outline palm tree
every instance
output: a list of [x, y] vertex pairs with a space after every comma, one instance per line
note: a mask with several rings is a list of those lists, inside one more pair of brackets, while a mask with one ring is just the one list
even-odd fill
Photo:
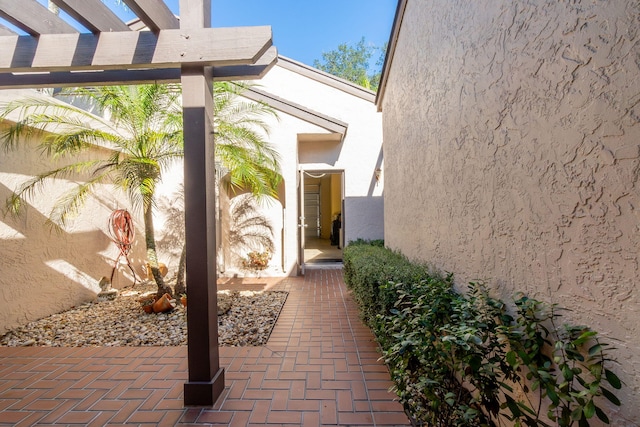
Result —
[[[0, 134], [5, 150], [10, 150], [37, 132], [42, 132], [40, 149], [51, 158], [73, 159], [97, 145], [111, 148], [111, 153], [107, 158], [76, 161], [38, 175], [20, 185], [7, 201], [8, 211], [20, 215], [25, 197], [31, 197], [52, 178], [62, 178], [88, 172], [89, 177], [57, 200], [49, 217], [50, 224], [63, 228], [71, 216], [79, 211], [84, 201], [100, 183], [111, 183], [128, 194], [134, 208], [142, 210], [144, 223], [147, 257], [159, 294], [173, 292], [165, 283], [158, 267], [153, 218], [156, 185], [161, 179], [162, 173], [174, 160], [183, 157], [182, 111], [180, 107], [180, 88], [174, 85], [143, 85], [139, 86], [115, 86], [71, 90], [70, 95], [96, 107], [105, 117], [98, 117], [80, 108], [53, 99], [27, 98], [11, 102], [2, 109], [1, 119], [18, 110], [21, 119]], [[258, 117], [236, 117], [235, 127], [223, 122], [224, 118], [214, 118], [214, 128], [222, 130], [221, 135], [232, 135], [216, 150], [231, 171], [233, 185], [246, 186], [263, 194], [275, 194], [270, 189], [279, 182], [277, 153], [256, 133], [246, 127], [265, 126]], [[227, 92], [240, 87], [230, 84], [216, 85], [216, 95], [222, 104], [228, 103]], [[253, 106], [257, 115], [262, 110], [273, 113], [268, 107]], [[236, 113], [249, 113], [252, 109], [234, 107]]]
[[36, 132], [42, 132], [40, 148], [48, 157], [73, 159], [97, 145], [111, 148], [110, 155], [105, 158], [71, 162], [61, 167], [38, 175], [22, 184], [6, 202], [11, 213], [20, 214], [24, 197], [31, 197], [52, 178], [72, 177], [80, 173], [89, 173], [89, 179], [78, 184], [56, 201], [49, 218], [53, 225], [64, 228], [69, 218], [80, 210], [85, 199], [91, 194], [98, 184], [111, 183], [128, 194], [134, 209], [141, 209], [143, 213], [147, 259], [160, 294], [172, 291], [165, 284], [158, 268], [153, 221], [153, 211], [155, 188], [161, 177], [162, 171], [174, 160], [183, 156], [183, 141], [179, 100], [180, 92], [174, 87], [166, 85], [146, 85], [142, 86], [114, 86], [91, 89], [74, 89], [72, 95], [94, 105], [110, 119], [98, 117], [80, 108], [53, 99], [27, 98], [11, 102], [3, 109], [2, 118], [17, 110], [21, 118], [1, 135], [6, 150], [10, 149]]
[[246, 189], [259, 199], [263, 196], [277, 197], [277, 190], [282, 178], [279, 172], [279, 155], [273, 147], [264, 140], [263, 135], [268, 135], [269, 128], [263, 117], [267, 116], [278, 117], [275, 111], [264, 104], [242, 101], [241, 96], [242, 92], [247, 89], [247, 85], [229, 82], [222, 82], [214, 84], [214, 136], [216, 143], [216, 155], [225, 169], [229, 171], [232, 190], [239, 189]]
[[[218, 167], [229, 173], [230, 191], [247, 190], [260, 201], [270, 197], [277, 198], [278, 187], [282, 179], [279, 166], [280, 159], [278, 153], [263, 137], [269, 134], [269, 127], [264, 118], [269, 117], [278, 118], [277, 113], [265, 104], [248, 102], [241, 98], [242, 92], [248, 88], [246, 84], [227, 82], [215, 82], [214, 87], [214, 133], [216, 156], [219, 162]], [[186, 248], [183, 247], [179, 263], [175, 288], [177, 293], [186, 293], [185, 276]], [[216, 182], [221, 185], [221, 181]]]

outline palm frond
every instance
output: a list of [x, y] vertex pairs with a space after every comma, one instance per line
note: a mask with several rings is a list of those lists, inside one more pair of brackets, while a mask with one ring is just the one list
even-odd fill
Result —
[[[58, 142], [64, 139], [64, 135], [76, 135], [68, 140], [68, 144], [61, 144], [61, 147], [66, 147], [72, 151], [84, 148], [84, 144], [95, 143], [100, 140], [111, 140], [118, 134], [110, 123], [79, 108], [53, 100], [33, 97], [26, 97], [1, 105], [0, 119], [8, 120], [14, 112], [19, 116], [18, 120], [0, 133], [5, 151], [15, 149], [21, 141], [28, 139], [37, 133], [42, 135], [44, 145]], [[83, 134], [87, 139], [82, 139]]]

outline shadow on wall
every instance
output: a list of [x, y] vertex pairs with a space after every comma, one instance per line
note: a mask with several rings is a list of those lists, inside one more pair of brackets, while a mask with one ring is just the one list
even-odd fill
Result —
[[[77, 232], [55, 231], [45, 224], [47, 219], [35, 206], [27, 204], [24, 212], [18, 219], [9, 215], [0, 216], [0, 228], [2, 271], [0, 278], [0, 304], [4, 308], [0, 312], [0, 334], [20, 325], [67, 309], [93, 299], [99, 291], [98, 282], [102, 276], [110, 277], [117, 250], [109, 250], [115, 247], [105, 232], [98, 229]], [[0, 201], [4, 202], [12, 193], [11, 189], [0, 183]], [[115, 275], [122, 277], [126, 265], [121, 265], [120, 271]], [[105, 217], [105, 227], [108, 219], [108, 212]], [[114, 254], [113, 258], [106, 254]]]
[[376, 162], [375, 169], [372, 171], [371, 176], [370, 184], [369, 185], [368, 196], [373, 196], [374, 192], [376, 186], [380, 185], [380, 182], [382, 178], [383, 154], [383, 147], [381, 147]]
[[169, 272], [166, 278], [169, 285], [174, 286], [175, 279], [181, 254], [185, 243], [184, 189], [182, 183], [170, 196], [161, 196], [157, 198], [157, 204], [156, 213], [162, 216], [164, 220], [164, 225], [156, 224], [156, 243], [159, 260], [167, 265]]

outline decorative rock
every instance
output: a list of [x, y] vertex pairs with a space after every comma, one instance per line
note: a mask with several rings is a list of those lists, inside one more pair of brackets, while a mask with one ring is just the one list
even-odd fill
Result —
[[103, 276], [100, 280], [99, 282], [99, 286], [102, 291], [106, 291], [111, 289], [111, 285], [110, 281], [107, 277]]
[[103, 276], [98, 284], [101, 289], [101, 293], [100, 291], [97, 296], [97, 302], [101, 302], [113, 300], [117, 297], [118, 293], [118, 289], [112, 289], [110, 280], [108, 278]]
[[[10, 331], [0, 338], [0, 346], [50, 346], [54, 347], [113, 346], [179, 346], [187, 344], [187, 322], [185, 309], [181, 304], [168, 313], [152, 315], [145, 314], [141, 309], [139, 299], [146, 293], [154, 293], [157, 289], [154, 284], [146, 284], [122, 291], [117, 299], [96, 303], [87, 303], [65, 312], [53, 315]], [[219, 291], [218, 302], [226, 301], [230, 304], [225, 314], [219, 315], [219, 346], [254, 346], [265, 345], [287, 297], [287, 292], [266, 291], [262, 292], [231, 292]]]
[[230, 293], [227, 291], [222, 291], [217, 293], [217, 316], [221, 316], [227, 313], [231, 307], [234, 293]]

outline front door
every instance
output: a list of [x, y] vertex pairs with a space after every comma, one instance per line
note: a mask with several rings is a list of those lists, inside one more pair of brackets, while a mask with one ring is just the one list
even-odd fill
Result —
[[344, 218], [342, 210], [343, 204], [344, 172], [339, 170], [306, 170], [300, 172], [299, 186], [299, 228], [300, 254], [299, 259], [300, 269], [303, 274], [306, 265], [342, 261], [342, 251], [343, 239], [342, 224], [344, 224]]

